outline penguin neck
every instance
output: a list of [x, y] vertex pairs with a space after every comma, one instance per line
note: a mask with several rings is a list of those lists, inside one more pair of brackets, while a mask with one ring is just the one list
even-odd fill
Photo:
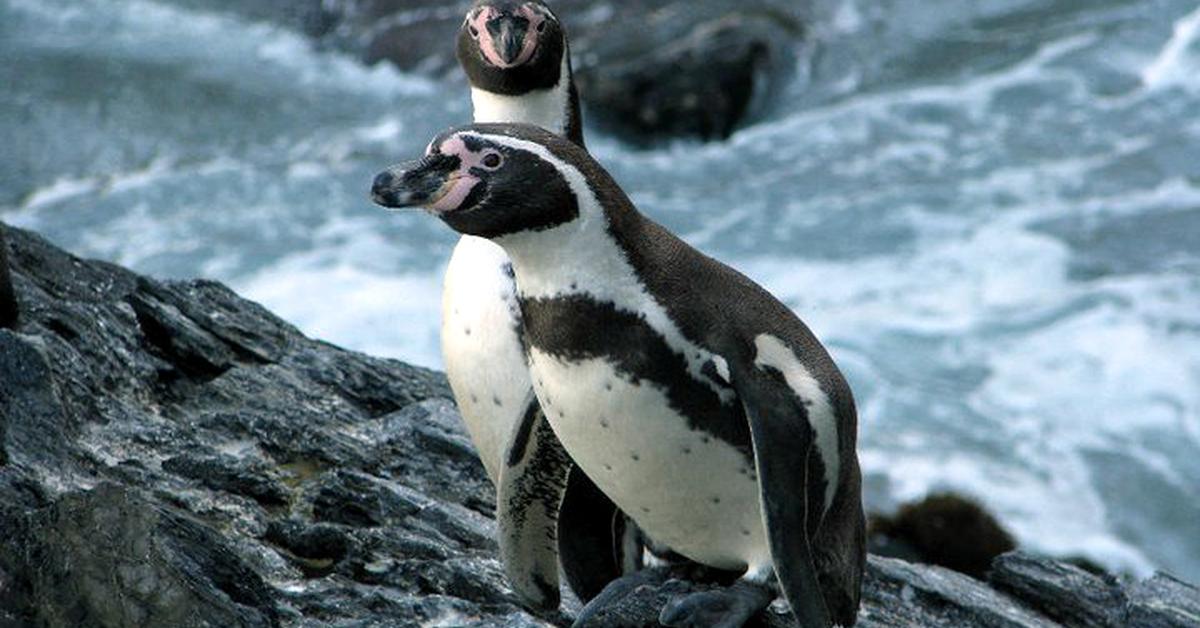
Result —
[[548, 89], [533, 90], [520, 95], [504, 95], [471, 85], [471, 94], [474, 112], [473, 117], [476, 123], [523, 123], [535, 125], [563, 136], [579, 145], [583, 145], [577, 92], [574, 85], [569, 49], [564, 49], [558, 84]]
[[555, 298], [575, 294], [582, 294], [599, 300], [629, 301], [630, 291], [641, 292], [641, 286], [622, 243], [622, 230], [640, 220], [640, 215], [630, 206], [604, 204], [590, 192], [578, 196], [579, 216], [573, 220], [547, 229], [509, 234], [494, 241], [506, 250], [511, 260], [519, 295], [523, 299]]

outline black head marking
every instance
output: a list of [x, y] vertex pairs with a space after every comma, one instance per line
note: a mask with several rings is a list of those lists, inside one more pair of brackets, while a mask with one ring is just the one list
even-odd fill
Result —
[[431, 143], [426, 156], [421, 160], [394, 166], [376, 177], [372, 195], [379, 204], [394, 208], [420, 206], [427, 207], [459, 233], [492, 239], [521, 232], [546, 230], [571, 221], [579, 216], [579, 200], [558, 164], [564, 159], [546, 144], [557, 142], [560, 151], [565, 145], [572, 157], [565, 161], [578, 158], [570, 149], [586, 154], [572, 143], [544, 130], [528, 125], [472, 125], [443, 133]]
[[457, 56], [472, 85], [477, 88], [502, 95], [515, 96], [554, 87], [560, 83], [563, 60], [568, 51], [565, 32], [555, 15], [541, 0], [476, 0], [461, 26], [457, 40]]

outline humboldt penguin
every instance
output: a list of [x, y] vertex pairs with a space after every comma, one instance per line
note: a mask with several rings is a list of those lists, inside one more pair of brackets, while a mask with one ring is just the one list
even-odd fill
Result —
[[803, 627], [855, 623], [865, 559], [865, 531], [856, 443], [857, 418], [852, 393], [828, 352], [790, 309], [744, 275], [702, 254], [639, 212], [613, 180], [581, 147], [535, 126], [484, 124], [452, 129], [431, 142], [423, 159], [395, 166], [378, 175], [371, 190], [375, 202], [389, 208], [423, 206], [459, 233], [488, 239], [502, 247], [511, 261], [535, 393], [555, 436], [587, 476], [652, 538], [702, 565], [742, 572], [733, 586], [678, 598], [661, 611], [660, 622], [671, 626], [740, 626], [782, 592]]
[[[544, 608], [558, 606], [558, 570], [560, 563], [571, 589], [586, 602], [612, 580], [641, 566], [641, 543], [636, 529], [569, 459], [546, 422], [530, 381], [511, 265], [502, 248], [484, 238], [464, 234], [453, 252], [444, 281], [441, 337], [444, 363], [454, 396], [489, 477], [496, 486], [501, 555], [510, 583], [528, 606]], [[565, 30], [553, 12], [541, 1], [479, 0], [472, 5], [459, 30], [455, 52], [469, 81], [476, 122], [532, 123], [584, 146], [579, 100], [573, 80], [569, 47]]]

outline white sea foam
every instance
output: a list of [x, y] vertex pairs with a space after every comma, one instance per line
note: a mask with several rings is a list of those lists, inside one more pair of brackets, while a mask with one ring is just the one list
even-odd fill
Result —
[[400, 357], [417, 364], [440, 368], [441, 360], [437, 327], [440, 315], [441, 272], [426, 274], [395, 274], [373, 273], [349, 264], [321, 265], [301, 256], [282, 261], [248, 279], [234, 282], [234, 287], [249, 298], [259, 302], [316, 338], [332, 340], [347, 348], [385, 357]]
[[1195, 53], [1190, 51], [1200, 37], [1200, 6], [1174, 23], [1171, 35], [1157, 56], [1141, 72], [1142, 81], [1149, 89], [1157, 89], [1172, 85], [1184, 85], [1200, 89], [1200, 80], [1197, 76], [1200, 66], [1194, 58]]

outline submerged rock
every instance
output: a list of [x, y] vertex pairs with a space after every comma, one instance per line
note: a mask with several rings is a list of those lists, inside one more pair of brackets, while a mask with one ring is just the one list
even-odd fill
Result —
[[[563, 612], [539, 617], [520, 608], [497, 563], [491, 486], [462, 428], [441, 374], [347, 351], [307, 338], [269, 312], [211, 281], [163, 282], [141, 277], [111, 264], [78, 260], [26, 231], [0, 229], [8, 238], [22, 317], [17, 327], [0, 332], [0, 626], [527, 626], [568, 625], [577, 604], [569, 599]], [[859, 626], [1193, 626], [1200, 613], [1200, 591], [1165, 575], [1137, 583], [1091, 574], [1061, 562], [1009, 553], [993, 564], [988, 582], [934, 567], [871, 556]], [[708, 584], [678, 580], [641, 588], [606, 611], [600, 626], [654, 626], [665, 601]], [[776, 604], [760, 625], [792, 626], [787, 610]]]
[[983, 578], [996, 557], [1015, 549], [1016, 545], [1011, 535], [993, 516], [977, 503], [963, 496], [952, 493], [937, 493], [917, 502], [903, 505], [893, 516], [871, 515], [869, 523], [870, 552], [882, 555], [943, 566], [977, 578]]

